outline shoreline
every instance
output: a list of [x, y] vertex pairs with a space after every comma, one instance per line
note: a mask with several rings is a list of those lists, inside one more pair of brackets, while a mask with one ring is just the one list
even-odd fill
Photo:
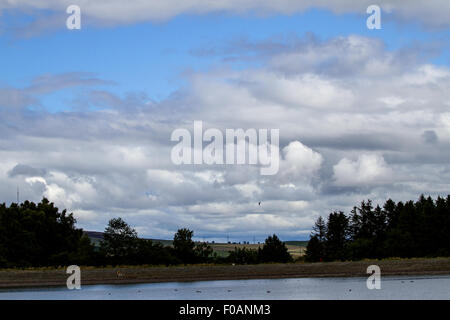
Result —
[[[131, 266], [98, 268], [81, 266], [81, 285], [112, 284], [127, 284], [150, 283], [207, 281], [222, 280], [272, 279], [322, 277], [367, 277], [366, 269], [370, 265], [380, 265], [382, 276], [429, 275], [450, 275], [450, 258], [413, 258], [411, 259], [385, 260], [370, 260], [342, 262], [299, 263], [277, 264], [240, 265], [198, 265], [162, 267], [158, 266]], [[59, 269], [30, 269], [24, 270], [12, 269], [0, 270], [0, 289], [27, 288], [65, 286], [68, 275], [64, 268]], [[122, 276], [116, 276], [119, 269]]]

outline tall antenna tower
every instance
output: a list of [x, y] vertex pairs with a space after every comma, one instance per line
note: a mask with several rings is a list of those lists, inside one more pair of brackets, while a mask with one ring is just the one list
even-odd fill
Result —
[[17, 204], [19, 204], [19, 187], [17, 187]]

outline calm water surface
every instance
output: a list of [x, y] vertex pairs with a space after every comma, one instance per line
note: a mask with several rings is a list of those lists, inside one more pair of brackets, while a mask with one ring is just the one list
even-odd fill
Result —
[[240, 280], [160, 283], [152, 284], [114, 285], [90, 285], [82, 286], [81, 290], [69, 290], [65, 287], [49, 288], [18, 289], [0, 290], [0, 299], [94, 299], [98, 300], [131, 299], [179, 299], [183, 300], [198, 299], [279, 299], [287, 300], [292, 299], [446, 299], [450, 299], [450, 275], [446, 276], [408, 276], [382, 277], [381, 290], [368, 290], [366, 286], [366, 278], [309, 278], [287, 279]]

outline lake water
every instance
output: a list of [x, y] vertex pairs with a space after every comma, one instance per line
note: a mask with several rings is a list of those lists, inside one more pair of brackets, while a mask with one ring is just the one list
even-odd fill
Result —
[[275, 300], [304, 299], [438, 299], [450, 299], [450, 275], [446, 276], [398, 276], [382, 277], [380, 290], [368, 290], [366, 284], [367, 278], [306, 278], [284, 279], [241, 280], [209, 281], [119, 285], [87, 285], [78, 290], [69, 290], [65, 287], [49, 288], [18, 289], [0, 290], [0, 299], [60, 299], [64, 300], [89, 299], [99, 300], [130, 299], [136, 300], [147, 299], [161, 299], [165, 300], [174, 299], [188, 300], [217, 299], [271, 299]]

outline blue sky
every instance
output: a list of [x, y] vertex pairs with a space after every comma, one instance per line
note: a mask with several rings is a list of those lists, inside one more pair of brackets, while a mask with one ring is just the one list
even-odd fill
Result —
[[[7, 30], [0, 39], [0, 49], [2, 53], [0, 83], [21, 88], [26, 87], [32, 79], [44, 73], [89, 72], [102, 79], [115, 82], [106, 87], [122, 97], [130, 92], [143, 92], [152, 100], [159, 101], [165, 98], [184, 84], [183, 73], [193, 71], [202, 71], [223, 63], [224, 54], [204, 55], [199, 56], [194, 53], [200, 50], [219, 48], [243, 39], [253, 43], [273, 39], [284, 39], [295, 36], [300, 37], [311, 34], [324, 41], [339, 36], [358, 35], [380, 39], [385, 43], [387, 50], [393, 50], [404, 47], [418, 46], [439, 47], [428, 59], [432, 63], [449, 65], [448, 50], [443, 50], [442, 39], [448, 39], [450, 33], [446, 30], [438, 30], [428, 31], [415, 21], [407, 24], [394, 22], [388, 13], [382, 13], [382, 30], [369, 30], [366, 26], [367, 14], [334, 14], [327, 10], [319, 9], [310, 9], [305, 12], [288, 15], [277, 14], [268, 16], [246, 14], [234, 15], [227, 13], [214, 13], [207, 15], [192, 15], [184, 14], [162, 22], [144, 22], [127, 25], [104, 27], [91, 25], [83, 26], [81, 30], [68, 30], [64, 28], [47, 31], [32, 37], [24, 38], [13, 32], [33, 20], [33, 16], [22, 14], [18, 10], [6, 11], [2, 18]], [[54, 92], [43, 97], [44, 107], [51, 112], [69, 109], [73, 98], [73, 88]], [[244, 68], [250, 61], [236, 63], [228, 62], [229, 67]]]
[[[348, 211], [362, 200], [370, 198], [375, 203], [382, 203], [388, 198], [398, 201], [416, 199], [421, 193], [446, 196], [450, 187], [450, 20], [450, 2], [446, 0], [408, 1], [380, 0], [382, 30], [368, 30], [366, 8], [372, 1], [328, 0], [274, 1], [240, 0], [218, 1], [196, 0], [173, 1], [101, 0], [94, 1], [79, 0], [82, 16], [82, 30], [69, 30], [65, 27], [67, 0], [20, 0], [13, 2], [0, 0], [0, 182], [0, 202], [15, 202], [17, 186], [23, 199], [38, 201], [45, 197], [74, 213], [81, 228], [102, 231], [111, 217], [123, 216], [142, 236], [169, 239], [179, 227], [193, 228], [197, 239], [243, 241], [263, 241], [266, 236], [275, 232], [284, 240], [307, 239], [315, 219], [334, 210]], [[261, 177], [257, 166], [176, 166], [171, 160], [171, 133], [178, 128], [192, 129], [194, 119], [222, 131], [229, 128], [264, 128], [280, 130], [280, 166], [277, 175]]]

